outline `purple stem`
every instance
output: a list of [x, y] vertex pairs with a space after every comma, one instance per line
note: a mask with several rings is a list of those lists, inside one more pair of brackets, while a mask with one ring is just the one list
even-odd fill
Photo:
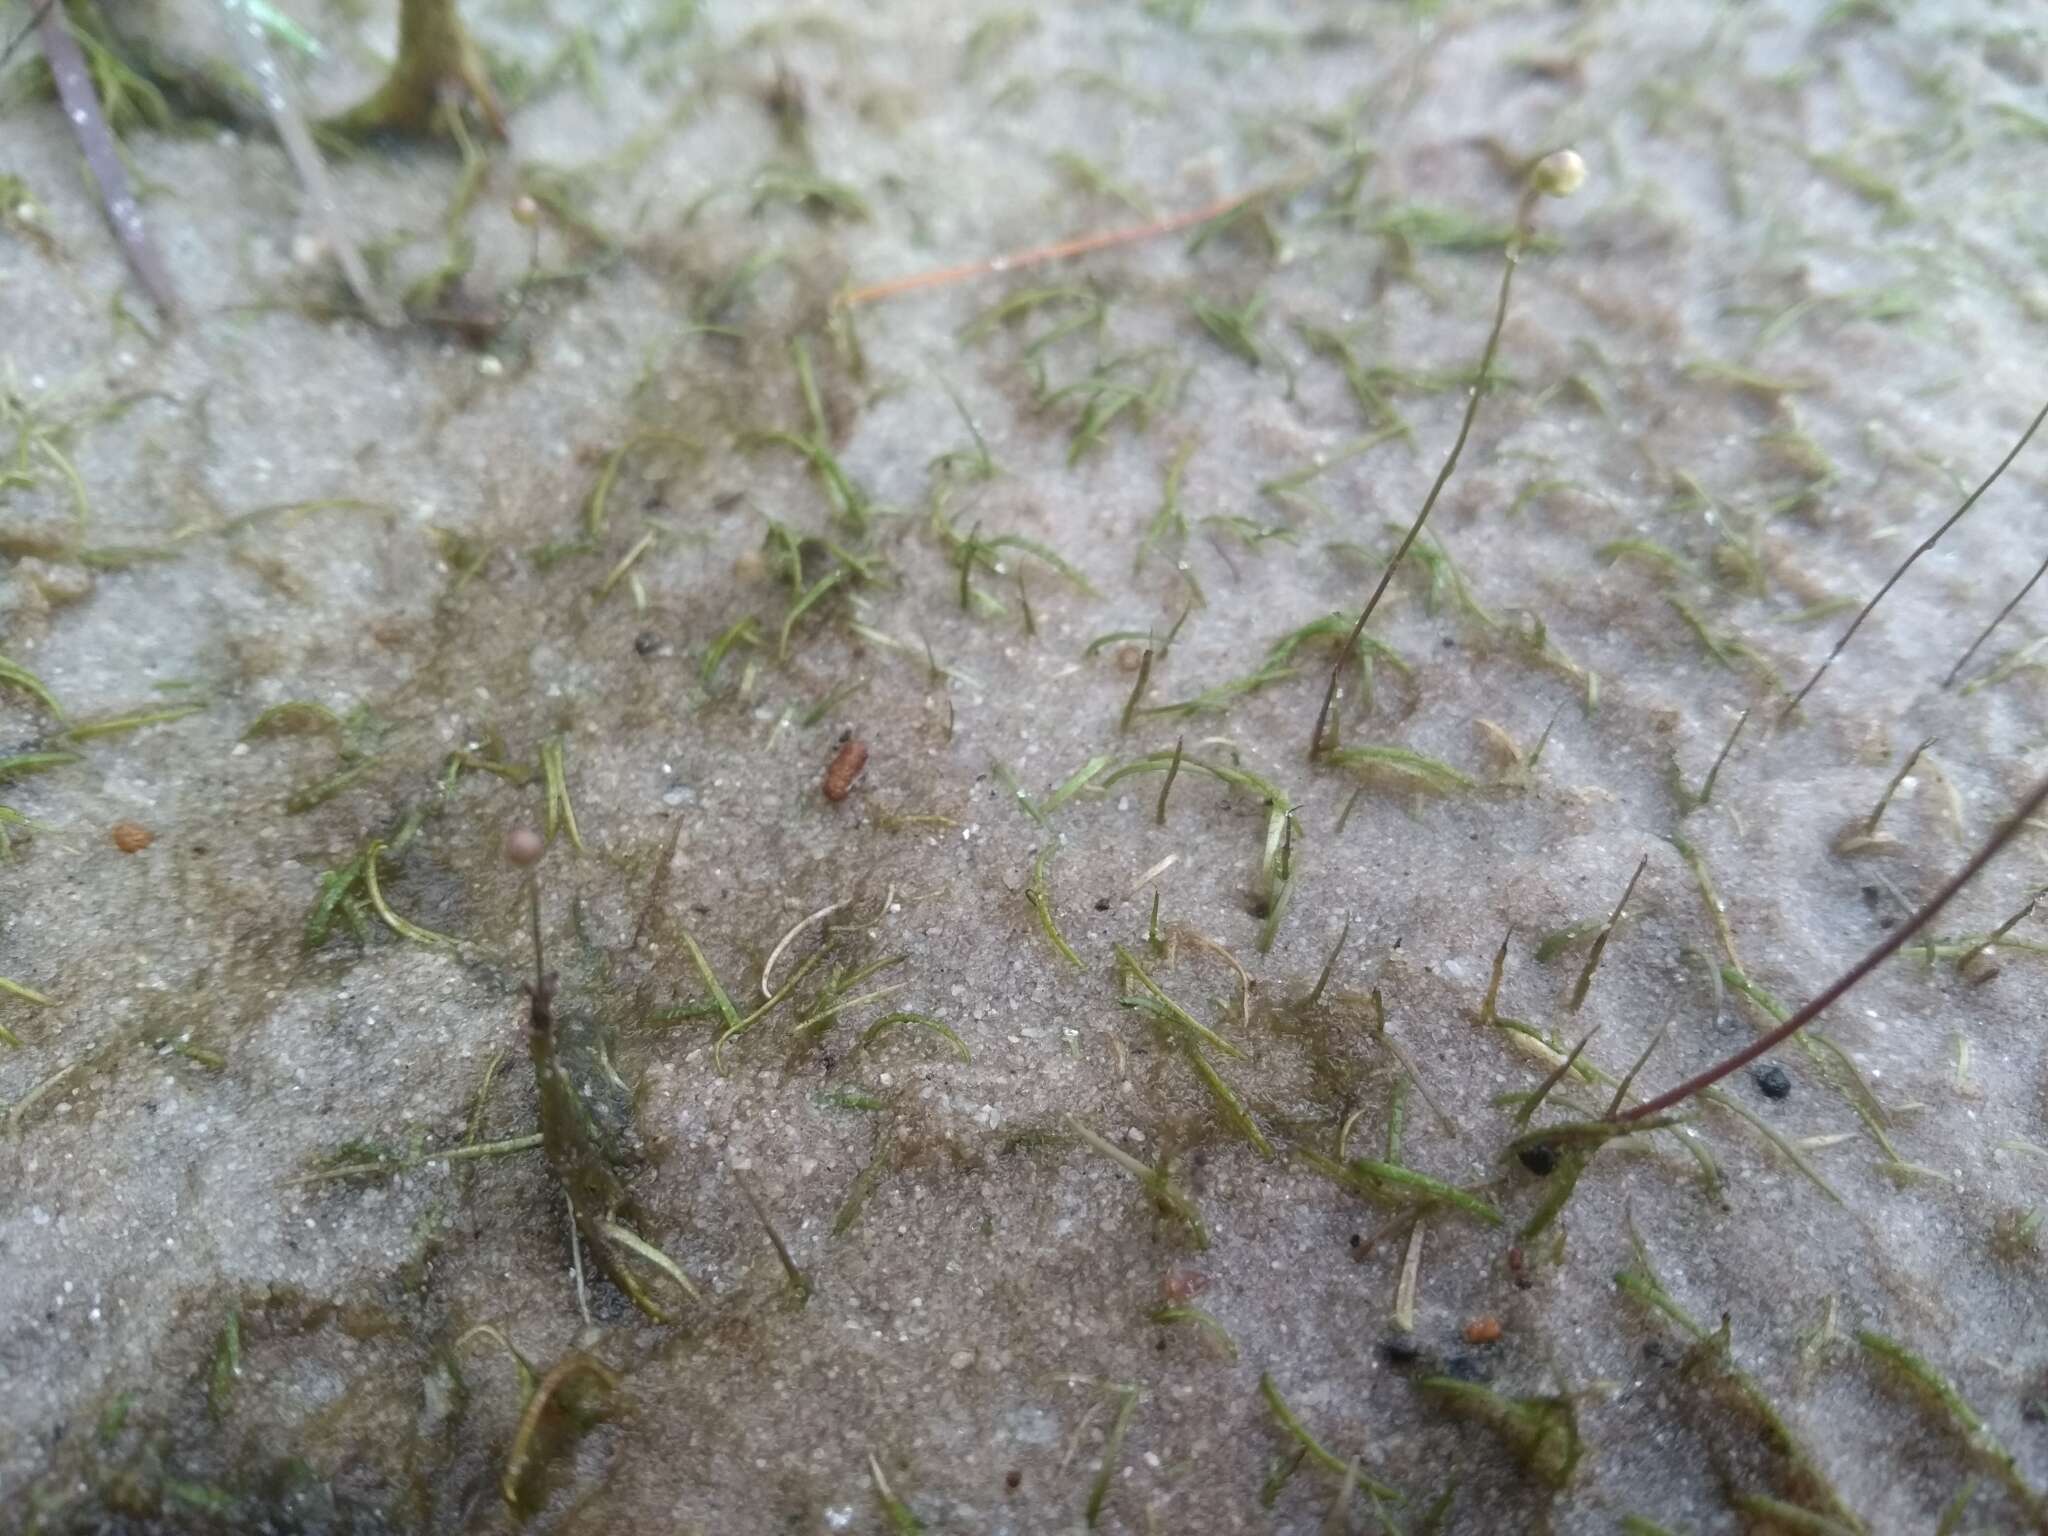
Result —
[[104, 210], [131, 269], [161, 314], [168, 320], [176, 318], [178, 307], [170, 276], [148, 234], [113, 134], [105, 119], [87, 66], [61, 4], [51, 4], [41, 15], [39, 26], [41, 42], [62, 107], [100, 191]]

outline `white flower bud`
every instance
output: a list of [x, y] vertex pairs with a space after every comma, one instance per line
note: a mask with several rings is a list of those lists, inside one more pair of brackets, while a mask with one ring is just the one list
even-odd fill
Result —
[[1536, 190], [1546, 195], [1560, 198], [1569, 197], [1577, 191], [1587, 178], [1587, 168], [1582, 158], [1573, 150], [1561, 149], [1542, 157], [1533, 168], [1530, 181]]

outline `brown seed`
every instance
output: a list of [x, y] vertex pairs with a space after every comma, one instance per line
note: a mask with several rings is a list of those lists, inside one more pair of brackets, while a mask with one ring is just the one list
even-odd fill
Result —
[[546, 844], [540, 833], [528, 827], [516, 827], [507, 832], [504, 842], [504, 854], [509, 863], [521, 866], [529, 866], [537, 862], [545, 854]]
[[134, 854], [148, 847], [155, 840], [155, 834], [148, 828], [131, 820], [122, 820], [115, 823], [110, 830], [113, 843], [119, 851], [125, 854]]
[[1467, 1324], [1464, 1330], [1464, 1336], [1470, 1344], [1486, 1344], [1495, 1342], [1501, 1337], [1502, 1327], [1497, 1318], [1489, 1315], [1474, 1319]]
[[842, 801], [864, 769], [868, 756], [868, 747], [864, 742], [849, 736], [841, 743], [824, 776], [822, 787], [825, 797], [834, 802]]

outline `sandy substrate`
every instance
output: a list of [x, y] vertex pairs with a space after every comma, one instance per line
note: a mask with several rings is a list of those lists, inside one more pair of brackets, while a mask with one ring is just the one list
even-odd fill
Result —
[[[2039, 1233], [2048, 1187], [2043, 920], [1991, 956], [1956, 962], [2048, 879], [2048, 842], [2030, 831], [1905, 954], [1776, 1056], [1789, 1097], [1739, 1074], [1680, 1128], [1601, 1150], [1555, 1224], [1520, 1237], [1556, 1185], [1504, 1153], [1555, 1052], [1481, 1016], [1495, 951], [1508, 939], [1496, 1011], [1618, 1077], [1662, 1031], [1637, 1092], [1668, 1088], [1768, 1027], [1762, 996], [1796, 1007], [1906, 918], [2048, 769], [2037, 592], [1944, 690], [1953, 663], [2048, 551], [2048, 441], [2035, 446], [1897, 589], [1790, 723], [1779, 712], [1875, 586], [2015, 441], [2048, 393], [2047, 45], [2019, 6], [733, 6], [507, 4], [470, 7], [510, 109], [510, 143], [372, 149], [333, 165], [342, 207], [413, 322], [388, 332], [355, 315], [276, 144], [255, 125], [129, 126], [125, 142], [186, 315], [166, 328], [124, 274], [61, 117], [17, 58], [0, 139], [0, 381], [17, 450], [0, 482], [0, 651], [54, 696], [0, 686], [0, 803], [22, 816], [0, 875], [0, 976], [48, 1001], [1, 995], [0, 1530], [505, 1530], [522, 1379], [584, 1351], [613, 1377], [581, 1434], [548, 1408], [519, 1490], [528, 1531], [1425, 1531], [2023, 1531], [2048, 1520], [2048, 1337]], [[533, 1134], [522, 894], [500, 839], [545, 817], [548, 743], [573, 813], [541, 866], [545, 939], [567, 1003], [610, 1031], [644, 1146], [628, 1176], [643, 1228], [704, 1293], [664, 1327], [597, 1278], [580, 1313], [562, 1193], [542, 1152], [426, 1159]], [[1575, 199], [1544, 204], [1464, 463], [1377, 616], [1373, 700], [1346, 685], [1347, 769], [1306, 755], [1334, 640], [1275, 641], [1362, 601], [1449, 449], [1484, 340], [1526, 157], [1569, 142], [1592, 172]], [[1251, 193], [1226, 223], [836, 310], [845, 290]], [[389, 55], [390, 8], [290, 4], [327, 51], [299, 72], [322, 111], [359, 97]], [[1116, 947], [1229, 1048], [1203, 1046], [1272, 1156], [1224, 1112]], [[776, 960], [784, 1003], [726, 1042], [685, 935], [744, 1014], [791, 926], [827, 908]], [[369, 892], [307, 943], [321, 878], [389, 842]], [[171, 62], [225, 56], [204, 6], [148, 17]], [[1171, 1172], [1208, 1242], [1073, 1130]], [[1569, 1081], [1536, 1122], [1597, 1117], [1610, 1091]], [[1339, 1147], [1440, 1183], [1329, 1178]], [[819, 787], [846, 731], [870, 753], [845, 800]], [[1575, 1015], [1593, 934], [1648, 861]], [[1839, 844], [1929, 737], [1871, 840]], [[1332, 1509], [1349, 1459], [1393, 1496]], [[384, 1157], [399, 1171], [307, 1183], [309, 1173]], [[743, 1180], [809, 1286], [792, 1291]], [[1644, 1255], [1682, 1321], [1645, 1303]], [[1161, 821], [1162, 756], [1185, 753]]]

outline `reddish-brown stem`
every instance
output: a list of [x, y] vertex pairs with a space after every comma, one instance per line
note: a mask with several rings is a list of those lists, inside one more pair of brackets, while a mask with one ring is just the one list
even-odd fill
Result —
[[1346, 644], [1339, 650], [1311, 737], [1310, 758], [1318, 758], [1332, 744], [1325, 738], [1343, 665], [1358, 645], [1368, 621], [1419, 534], [1456, 467], [1475, 420], [1480, 399], [1484, 393], [1503, 330], [1522, 241], [1526, 238], [1537, 193], [1533, 188], [1524, 194], [1505, 252], [1505, 263], [1493, 322], [1456, 439], [1419, 512], [1383, 571], [1378, 584], [1363, 608]]
[[1808, 681], [1786, 704], [1780, 714], [1780, 722], [1789, 718], [1843, 651], [1870, 613], [1920, 556], [1928, 552], [1962, 518], [2002, 475], [2048, 418], [2048, 403], [2040, 411], [2001, 461], [1940, 526], [1912, 551], [1861, 610]]
[[1083, 236], [1000, 256], [914, 274], [846, 291], [835, 300], [835, 308], [852, 308], [924, 289], [1083, 255], [1106, 248], [1140, 242], [1222, 217], [1265, 193], [1263, 188], [1214, 201], [1197, 209], [1139, 225]]
[[535, 985], [533, 991], [537, 1000], [543, 1001], [548, 988], [543, 955], [538, 878], [537, 874], [529, 877], [528, 883], [529, 897], [529, 910], [535, 969]]
[[2048, 802], [2048, 779], [2041, 780], [2029, 793], [2018, 809], [1939, 892], [1831, 985], [1776, 1028], [1746, 1048], [1665, 1093], [1636, 1106], [1617, 1118], [1632, 1121], [1673, 1108], [1786, 1042], [1869, 975], [1924, 928]]

